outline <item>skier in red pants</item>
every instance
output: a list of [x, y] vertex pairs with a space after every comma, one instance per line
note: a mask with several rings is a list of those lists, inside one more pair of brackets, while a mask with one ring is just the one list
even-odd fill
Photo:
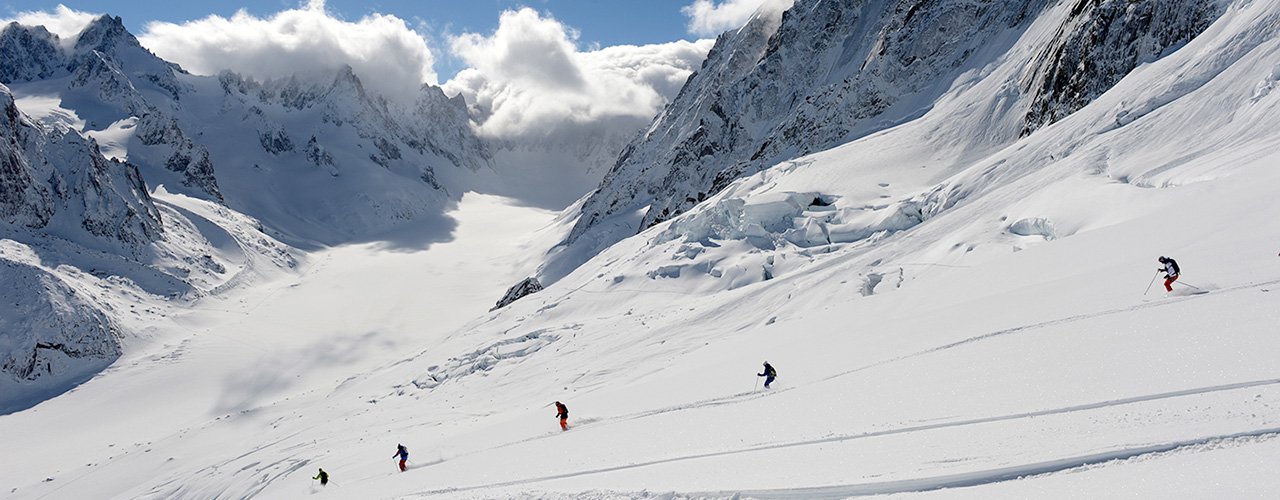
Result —
[[1157, 271], [1162, 271], [1166, 273], [1166, 278], [1164, 284], [1167, 292], [1172, 292], [1172, 285], [1178, 278], [1180, 274], [1180, 268], [1174, 259], [1162, 256], [1157, 259], [1164, 266]]
[[406, 464], [408, 457], [408, 452], [406, 447], [402, 444], [398, 444], [396, 453], [392, 455], [394, 459], [397, 455], [399, 458], [399, 467], [402, 472], [406, 471]]
[[567, 431], [567, 426], [568, 412], [567, 407], [562, 403], [556, 400], [555, 404], [557, 411], [556, 415], [560, 420], [560, 425], [563, 431]]

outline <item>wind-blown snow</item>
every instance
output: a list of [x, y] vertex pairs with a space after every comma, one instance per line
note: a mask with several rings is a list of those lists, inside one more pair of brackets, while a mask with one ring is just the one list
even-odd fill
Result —
[[688, 31], [700, 35], [717, 35], [725, 31], [739, 28], [746, 24], [749, 19], [759, 11], [766, 11], [770, 15], [775, 15], [791, 7], [793, 0], [724, 0], [720, 1], [706, 0], [694, 0], [694, 2], [682, 8], [681, 12], [689, 17]]
[[84, 28], [102, 14], [75, 10], [59, 3], [52, 11], [25, 11], [14, 14], [12, 18], [0, 19], [0, 25], [14, 22], [25, 25], [34, 26], [43, 26], [51, 32], [59, 37], [63, 48], [71, 48], [76, 44], [78, 36]]

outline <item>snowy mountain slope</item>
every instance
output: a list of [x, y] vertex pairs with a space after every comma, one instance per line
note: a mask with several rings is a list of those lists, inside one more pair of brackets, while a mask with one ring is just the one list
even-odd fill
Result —
[[[220, 225], [154, 200], [136, 164], [105, 158], [95, 139], [103, 138], [122, 159], [127, 149], [114, 130], [131, 133], [138, 119], [116, 120], [113, 113], [134, 113], [144, 109], [149, 96], [162, 95], [174, 98], [187, 89], [176, 82], [182, 71], [149, 55], [114, 18], [103, 17], [85, 29], [76, 40], [65, 43], [42, 29], [10, 24], [0, 36], [7, 51], [29, 59], [4, 59], [5, 77], [13, 81], [49, 78], [54, 80], [16, 83], [23, 88], [48, 89], [50, 82], [67, 87], [60, 98], [19, 96], [16, 100], [8, 87], [0, 87], [5, 119], [0, 127], [4, 168], [4, 217], [0, 232], [7, 249], [3, 260], [12, 278], [13, 308], [6, 312], [2, 412], [27, 407], [81, 382], [120, 355], [123, 346], [152, 326], [133, 317], [143, 297], [190, 300], [224, 287], [247, 266], [246, 250], [273, 256], [273, 264], [287, 268], [297, 264], [286, 248], [259, 233], [233, 238], [227, 232], [260, 225], [249, 219]], [[113, 125], [95, 134], [92, 130], [105, 122]]]
[[[999, 483], [1022, 475], [1048, 473], [1130, 457], [1179, 456], [1268, 441], [1275, 436], [1276, 373], [1265, 360], [1280, 348], [1268, 335], [1276, 323], [1274, 241], [1266, 235], [1277, 212], [1267, 204], [1275, 178], [1275, 98], [1266, 93], [1280, 47], [1275, 6], [1243, 3], [1183, 51], [1147, 67], [1089, 108], [960, 173], [952, 191], [966, 196], [909, 230], [858, 243], [796, 246], [782, 237], [775, 194], [791, 191], [831, 195], [835, 211], [876, 180], [896, 181], [888, 167], [852, 172], [842, 167], [893, 140], [916, 145], [910, 126], [760, 174], [661, 229], [734, 227], [696, 221], [736, 195], [760, 211], [740, 222], [745, 234], [670, 241], [658, 230], [618, 244], [561, 282], [457, 339], [481, 348], [447, 362], [431, 355], [399, 372], [419, 373], [408, 393], [418, 399], [376, 416], [460, 428], [417, 431], [418, 439], [454, 451], [421, 472], [416, 490], [356, 459], [317, 450], [317, 460], [353, 469], [361, 489], [382, 495], [507, 496], [596, 490], [706, 492], [710, 495], [809, 498], [821, 487], [832, 497]], [[1157, 254], [1172, 250], [1203, 267], [1192, 282], [1215, 292], [1146, 303], [1138, 293]], [[574, 399], [582, 427], [555, 438], [538, 407], [550, 398]], [[780, 390], [764, 395], [744, 392], [751, 357], [787, 366]], [[465, 404], [469, 414], [495, 414], [473, 423], [416, 414], [420, 405]], [[1180, 467], [1184, 479], [1158, 484], [1121, 483], [1151, 496], [1163, 496], [1207, 477]], [[1008, 231], [1020, 215], [1046, 216], [1061, 233], [1019, 235]], [[1146, 110], [1136, 121], [1115, 123], [1115, 114]], [[921, 122], [956, 118], [944, 111]], [[1187, 148], [1203, 151], [1187, 162]], [[1276, 487], [1265, 481], [1254, 492]]]
[[29, 383], [29, 390], [47, 393], [51, 387], [80, 379], [104, 366], [121, 353], [116, 326], [92, 304], [40, 265], [40, 258], [15, 241], [54, 239], [92, 250], [138, 256], [144, 247], [162, 236], [160, 214], [153, 204], [134, 166], [104, 159], [95, 145], [69, 130], [45, 129], [19, 111], [7, 87], [0, 85], [0, 204], [0, 237], [5, 246], [0, 263], [6, 286], [5, 309], [0, 318], [0, 387], [4, 387], [0, 408], [7, 408], [26, 395], [14, 383]]
[[[121, 354], [122, 343], [148, 326], [134, 324], [127, 318], [142, 296], [191, 299], [225, 286], [247, 260], [244, 249], [263, 254], [277, 253], [275, 265], [288, 268], [296, 264], [286, 248], [256, 231], [248, 235], [242, 228], [258, 226], [254, 220], [217, 224], [153, 198], [135, 165], [104, 157], [94, 140], [85, 138], [58, 119], [39, 121], [20, 112], [8, 88], [0, 84], [0, 105], [5, 110], [0, 125], [0, 241], [5, 249], [0, 254], [7, 286], [0, 350], [2, 360], [0, 412], [22, 409], [63, 391], [101, 370]], [[225, 231], [240, 231], [238, 241]]]
[[[994, 68], [1022, 67], [1016, 78], [1001, 75], [1001, 86], [982, 103], [994, 116], [979, 133], [964, 129], [953, 148], [963, 161], [995, 150], [1086, 105], [1138, 65], [1154, 59], [1199, 34], [1222, 10], [1217, 2], [1175, 2], [905, 1], [798, 1], [779, 21], [762, 16], [739, 31], [723, 34], [702, 68], [644, 134], [631, 144], [585, 205], [563, 249], [555, 252], [538, 275], [545, 283], [556, 280], [591, 255], [615, 241], [684, 212], [736, 180], [784, 160], [819, 151], [916, 119], [956, 92], [968, 92]], [[1031, 36], [1033, 23], [1054, 23]]]
[[503, 140], [495, 138], [488, 140], [497, 178], [489, 182], [476, 184], [475, 188], [506, 196], [523, 200], [531, 205], [549, 209], [562, 210], [573, 204], [598, 184], [610, 165], [636, 132], [648, 124], [637, 120], [632, 128], [623, 133], [609, 128], [590, 130], [568, 137], [558, 134], [537, 140]]
[[[112, 447], [103, 442], [102, 450], [126, 449], [144, 459], [157, 458], [157, 470], [195, 458], [169, 445], [134, 449], [133, 438], [159, 442], [172, 434], [190, 435], [193, 443], [211, 437], [226, 443], [259, 437], [256, 431], [235, 438], [190, 432], [228, 419], [220, 413], [234, 413], [263, 404], [277, 408], [277, 401], [299, 400], [294, 391], [307, 393], [300, 399], [325, 398], [329, 390], [311, 391], [313, 379], [339, 382], [353, 374], [374, 370], [484, 312], [492, 289], [513, 278], [519, 265], [497, 257], [527, 253], [511, 235], [545, 223], [554, 214], [511, 206], [495, 198], [468, 195], [457, 238], [422, 250], [406, 250], [381, 242], [335, 247], [316, 252], [302, 273], [253, 274], [260, 281], [205, 298], [190, 307], [169, 309], [166, 319], [152, 319], [152, 341], [131, 346], [112, 367], [74, 391], [29, 410], [2, 417], [5, 423], [61, 421], [65, 434], [95, 450], [104, 435], [122, 439]], [[57, 488], [56, 495], [78, 496], [80, 486], [104, 487], [91, 495], [106, 496], [118, 489], [140, 485], [132, 478], [92, 475], [76, 478], [60, 476], [46, 485]], [[75, 423], [82, 415], [55, 408], [64, 404], [85, 408], [79, 397], [90, 397], [98, 405], [127, 404], [132, 410], [89, 426]], [[216, 204], [178, 195], [162, 195], [158, 200], [206, 216]], [[1, 460], [18, 475], [40, 474], [42, 460], [29, 455], [20, 462], [9, 463], [19, 456], [6, 454]], [[12, 434], [14, 447], [39, 454], [41, 447], [23, 437]], [[18, 498], [32, 494], [24, 481], [5, 476], [4, 483], [17, 489]], [[435, 231], [430, 225], [413, 229]], [[282, 430], [292, 424], [277, 422]]]
[[0, 35], [0, 46], [21, 57], [6, 59], [0, 71], [21, 102], [52, 101], [60, 114], [75, 115], [86, 135], [111, 139], [113, 152], [138, 165], [148, 182], [181, 193], [224, 202], [231, 208], [256, 218], [278, 235], [300, 244], [331, 244], [381, 233], [410, 218], [435, 218], [473, 181], [471, 172], [490, 164], [487, 146], [472, 134], [464, 102], [447, 98], [439, 88], [426, 86], [402, 103], [369, 92], [348, 67], [334, 74], [301, 75], [277, 81], [259, 82], [231, 73], [214, 76], [192, 75], [148, 52], [122, 25], [119, 18], [101, 16], [84, 29], [70, 49], [63, 49], [59, 39], [40, 28], [9, 24]]
[[19, 111], [8, 88], [0, 86], [0, 105], [3, 109], [3, 118], [0, 122], [0, 160], [3, 164], [3, 204], [0, 208], [7, 226], [41, 231], [91, 247], [128, 253], [159, 238], [159, 215], [151, 201], [136, 167], [103, 158], [95, 144], [82, 138], [74, 131], [56, 128], [45, 130]]
[[487, 149], [467, 130], [465, 109], [460, 102], [450, 102], [438, 88], [424, 87], [412, 106], [400, 107], [366, 91], [357, 77], [347, 69], [333, 76], [256, 83], [229, 73], [216, 78], [192, 77], [191, 86], [198, 89], [184, 104], [185, 117], [177, 120], [183, 130], [196, 130], [215, 164], [228, 166], [218, 172], [219, 185], [230, 207], [259, 219], [268, 227], [298, 241], [330, 244], [375, 235], [407, 220], [436, 217], [455, 195], [448, 192], [463, 185], [473, 170], [487, 165]]
[[[376, 237], [409, 220], [429, 221], [437, 228], [426, 241], [446, 239], [453, 223], [440, 215], [488, 163], [487, 148], [470, 132], [465, 104], [427, 85], [410, 102], [393, 102], [368, 92], [350, 70], [260, 83], [232, 74], [194, 76], [152, 54], [114, 17], [102, 15], [72, 39], [64, 40], [42, 28], [11, 24], [0, 30], [0, 75], [5, 121], [1, 126], [3, 175], [0, 236], [23, 258], [7, 259], [20, 300], [5, 315], [3, 412], [24, 408], [75, 385], [117, 358], [128, 343], [154, 326], [129, 316], [149, 300], [175, 300], [184, 303], [297, 268], [302, 258], [280, 240], [310, 246]], [[74, 361], [44, 362], [45, 353], [55, 346]], [[150, 189], [166, 199], [156, 203]]]
[[37, 266], [9, 259], [10, 250], [5, 249], [5, 259], [0, 259], [0, 274], [6, 284], [3, 301], [5, 309], [0, 316], [0, 328], [7, 334], [0, 338], [0, 351], [4, 357], [0, 369], [4, 377], [0, 385], [4, 389], [0, 407], [8, 408], [22, 403], [21, 399], [38, 392], [35, 397], [48, 397], [50, 389], [69, 382], [77, 382], [102, 369], [120, 354], [119, 333], [103, 313], [76, 295], [74, 291], [52, 274]]
[[10, 300], [0, 320], [4, 325], [0, 346], [5, 365], [0, 378], [0, 413], [22, 410], [77, 386], [113, 362], [123, 353], [149, 344], [156, 331], [172, 328], [170, 316], [210, 297], [282, 275], [293, 275], [306, 262], [295, 250], [264, 235], [258, 222], [214, 203], [158, 191], [153, 201], [162, 223], [160, 239], [136, 248], [132, 254], [98, 250], [53, 234], [26, 229], [6, 231], [0, 239], [0, 264], [4, 265]]
[[[1243, 496], [1266, 496], [1280, 488], [1269, 465], [1280, 459], [1280, 373], [1275, 369], [1280, 208], [1273, 201], [1278, 180], [1280, 4], [1242, 0], [1224, 5], [1221, 17], [1185, 46], [1138, 68], [1082, 109], [1005, 146], [971, 150], [974, 131], [998, 122], [1018, 136], [1022, 116], [991, 111], [989, 98], [1026, 69], [1013, 56], [912, 121], [828, 151], [797, 158], [736, 181], [688, 212], [611, 246], [538, 294], [485, 314], [493, 285], [515, 281], [536, 244], [526, 231], [542, 225], [538, 238], [559, 237], [568, 226], [546, 214], [489, 199], [466, 198], [450, 216], [460, 221], [455, 239], [411, 251], [374, 243], [317, 250], [306, 273], [231, 291], [165, 326], [174, 345], [150, 347], [75, 391], [0, 421], [22, 456], [0, 455], [0, 480], [16, 498], [100, 496], [126, 498], [578, 498], [826, 498], [886, 494], [908, 497]], [[1063, 3], [1032, 23], [1020, 38], [1051, 39], [1072, 5]], [[1175, 292], [1165, 295], [1153, 275], [1161, 254], [1178, 258], [1184, 272]], [[766, 359], [781, 375], [767, 392], [752, 384]], [[409, 446], [411, 469], [401, 474], [390, 457], [398, 442]], [[571, 430], [559, 431], [550, 402], [568, 403]], [[89, 426], [85, 410], [124, 416]], [[319, 466], [333, 476], [325, 489], [310, 480]]]

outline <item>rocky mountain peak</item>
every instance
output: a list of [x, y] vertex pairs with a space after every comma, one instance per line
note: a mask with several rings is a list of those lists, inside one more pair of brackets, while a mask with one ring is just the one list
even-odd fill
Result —
[[108, 53], [113, 52], [119, 45], [142, 48], [137, 39], [125, 27], [121, 18], [117, 16], [103, 15], [93, 19], [79, 34], [73, 49], [78, 53], [96, 50]]
[[59, 37], [41, 26], [24, 26], [12, 21], [0, 30], [0, 83], [11, 83], [49, 78], [60, 73], [65, 65], [65, 59], [59, 47]]

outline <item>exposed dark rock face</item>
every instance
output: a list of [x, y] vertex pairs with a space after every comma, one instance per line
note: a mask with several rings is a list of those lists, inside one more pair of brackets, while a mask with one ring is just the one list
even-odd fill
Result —
[[331, 175], [336, 176], [339, 174], [331, 154], [322, 147], [314, 135], [309, 140], [306, 146], [305, 151], [307, 158], [311, 163], [318, 167], [326, 169]]
[[283, 129], [276, 128], [266, 131], [261, 131], [259, 134], [260, 143], [265, 150], [274, 155], [278, 155], [289, 152], [294, 151], [294, 145], [290, 137]]
[[140, 143], [147, 146], [154, 146], [162, 148], [169, 153], [162, 164], [167, 170], [181, 174], [183, 185], [196, 188], [221, 202], [223, 198], [215, 176], [214, 166], [207, 149], [188, 138], [176, 119], [159, 112], [153, 112], [142, 115], [137, 124], [137, 137]]
[[544, 289], [536, 278], [531, 277], [523, 280], [510, 288], [491, 310], [496, 310], [505, 307], [510, 304], [519, 299]]
[[1204, 31], [1222, 12], [1222, 6], [1216, 1], [1128, 0], [1076, 0], [1068, 19], [1060, 28], [1059, 35], [1030, 65], [1034, 70], [1027, 82], [1026, 91], [1034, 95], [1032, 106], [1026, 117], [1023, 135], [1060, 119], [1080, 109], [1108, 90], [1139, 65], [1159, 58], [1172, 48], [1184, 44]]

